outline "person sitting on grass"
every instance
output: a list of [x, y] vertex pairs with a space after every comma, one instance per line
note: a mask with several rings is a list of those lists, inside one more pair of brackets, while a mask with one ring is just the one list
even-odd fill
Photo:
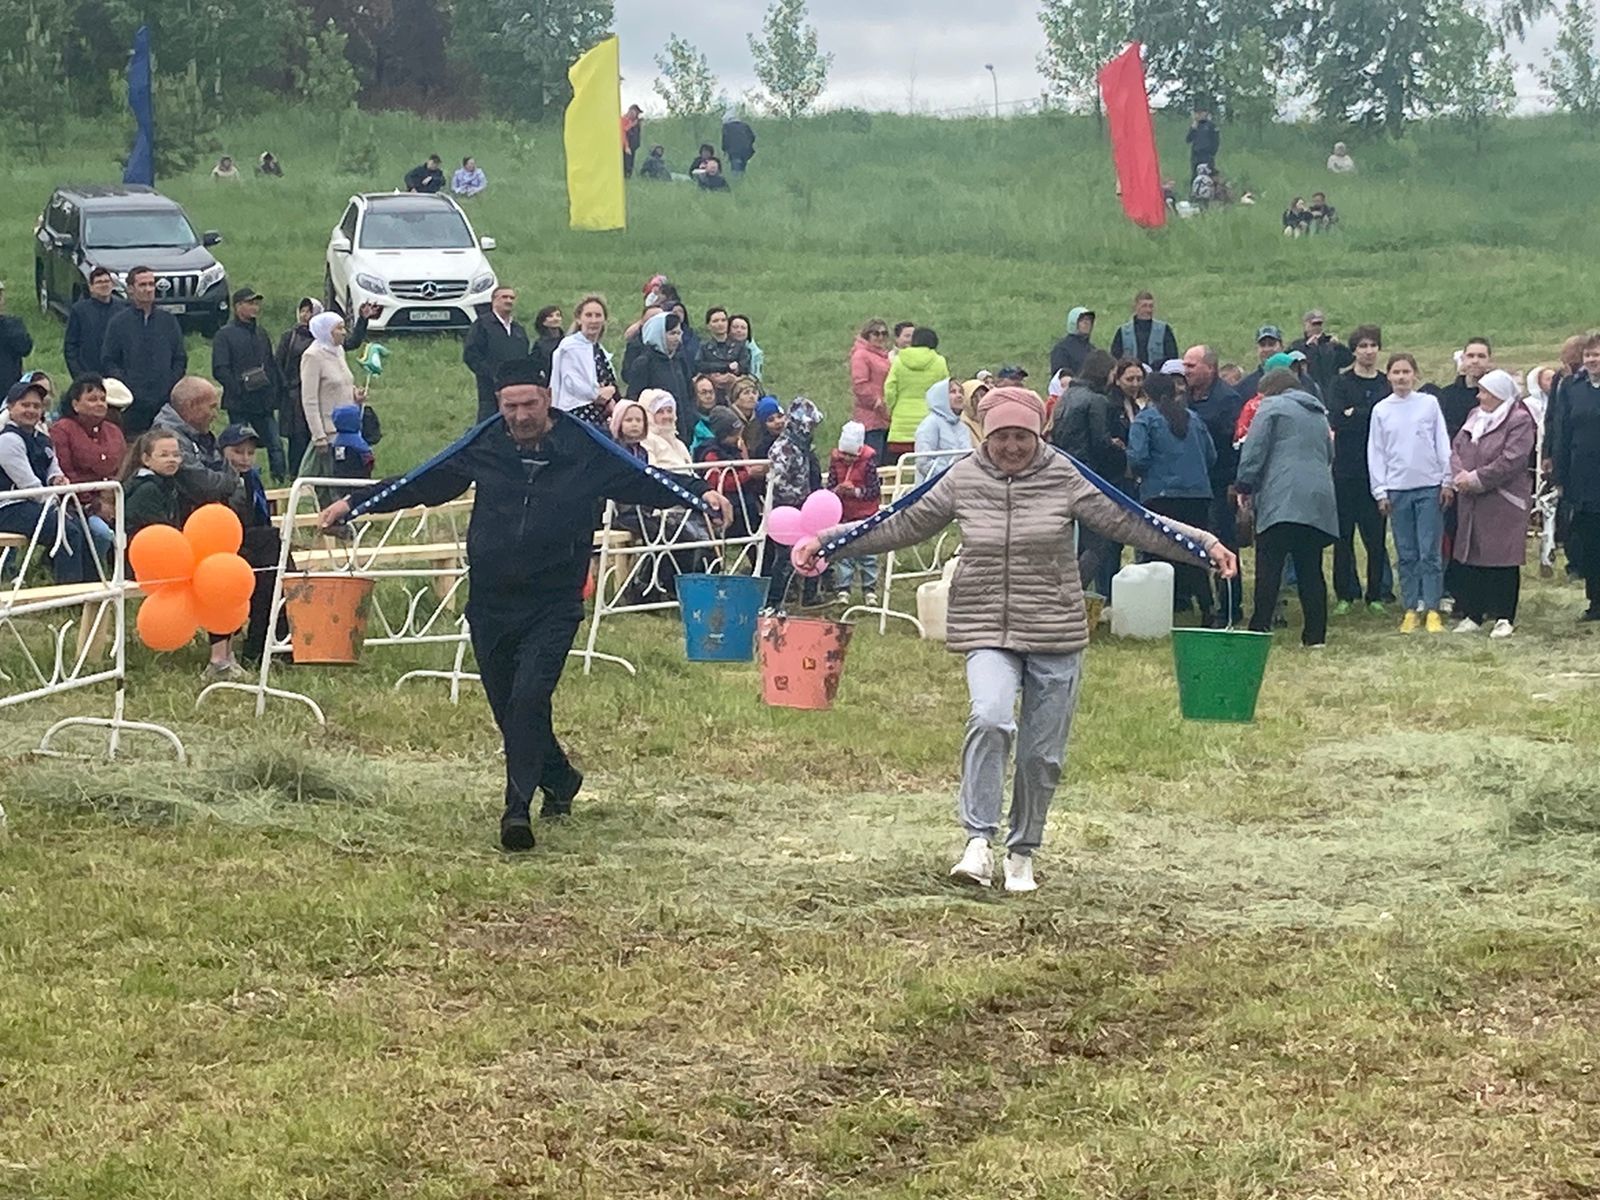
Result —
[[1332, 228], [1337, 222], [1337, 211], [1327, 200], [1324, 192], [1313, 193], [1307, 211], [1310, 218], [1310, 228], [1312, 232], [1324, 232]]
[[280, 161], [271, 151], [265, 151], [259, 157], [256, 168], [257, 174], [268, 177], [283, 178], [283, 171]]
[[672, 181], [672, 173], [664, 157], [664, 146], [657, 144], [651, 147], [646, 160], [639, 168], [638, 172], [641, 178], [663, 181]]
[[1299, 238], [1311, 230], [1312, 218], [1303, 197], [1295, 196], [1282, 217], [1284, 236]]
[[[849, 421], [842, 427], [837, 448], [831, 453], [826, 485], [840, 499], [843, 519], [847, 521], [863, 520], [877, 513], [881, 498], [881, 483], [875, 451], [865, 443], [865, 428], [859, 421]], [[878, 558], [874, 555], [841, 558], [836, 564], [836, 602], [842, 605], [850, 604], [854, 581], [859, 573], [863, 592], [863, 603], [869, 607], [877, 604]]]
[[412, 193], [435, 194], [445, 187], [445, 178], [442, 168], [442, 159], [438, 154], [432, 154], [421, 164], [413, 168], [405, 175], [403, 183], [404, 191]]
[[1328, 158], [1326, 164], [1327, 170], [1333, 173], [1343, 174], [1355, 172], [1357, 168], [1355, 162], [1348, 152], [1346, 143], [1339, 141], [1334, 144], [1332, 152]]
[[706, 161], [701, 169], [694, 173], [694, 178], [701, 190], [726, 192], [730, 190], [728, 182], [721, 172], [721, 162], [714, 157]]
[[462, 160], [462, 165], [452, 174], [451, 189], [454, 194], [463, 198], [470, 198], [478, 195], [485, 191], [487, 186], [486, 176], [473, 157], [469, 156]]
[[[970, 702], [963, 748], [959, 816], [967, 846], [950, 873], [957, 881], [988, 887], [995, 871], [990, 843], [999, 833], [1008, 761], [1015, 749], [1015, 777], [1003, 881], [1008, 893], [1036, 890], [1032, 855], [1039, 849], [1062, 770], [1089, 637], [1083, 592], [1070, 550], [1075, 526], [1083, 525], [1109, 538], [1161, 556], [1190, 557], [1174, 539], [1092, 486], [1065, 457], [1043, 441], [1044, 407], [1041, 397], [1023, 388], [996, 388], [982, 402], [986, 438], [981, 449], [947, 470], [921, 499], [884, 520], [840, 553], [883, 553], [929, 542], [953, 521], [961, 526], [962, 554], [948, 595], [947, 648], [964, 655]], [[1227, 579], [1237, 575], [1237, 559], [1208, 532], [1180, 525], [1174, 531], [1198, 546]], [[793, 559], [807, 569], [820, 565], [825, 545], [849, 530], [842, 525], [799, 543]]]
[[1416, 390], [1418, 374], [1415, 358], [1408, 353], [1391, 354], [1386, 368], [1391, 393], [1373, 409], [1367, 452], [1371, 491], [1382, 515], [1389, 519], [1394, 535], [1404, 611], [1401, 633], [1412, 634], [1423, 622], [1429, 634], [1445, 632], [1442, 616], [1444, 511], [1452, 505], [1454, 496], [1450, 462], [1450, 441], [1439, 402], [1430, 394]]
[[241, 179], [241, 174], [231, 156], [222, 155], [212, 170], [211, 175], [214, 179], [226, 181], [237, 181]]

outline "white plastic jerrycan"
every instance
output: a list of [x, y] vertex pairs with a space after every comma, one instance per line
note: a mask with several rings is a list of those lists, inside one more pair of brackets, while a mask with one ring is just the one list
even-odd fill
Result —
[[1115, 575], [1113, 583], [1114, 601], [1111, 614], [1112, 632], [1114, 636], [1153, 639], [1167, 638], [1172, 628], [1175, 571], [1171, 564], [1163, 561], [1125, 566]]

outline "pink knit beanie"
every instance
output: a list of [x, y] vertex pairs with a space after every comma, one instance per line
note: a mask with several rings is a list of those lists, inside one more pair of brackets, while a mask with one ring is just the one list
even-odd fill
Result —
[[985, 436], [1003, 428], [1022, 428], [1042, 437], [1046, 411], [1044, 402], [1034, 391], [1020, 387], [1001, 387], [990, 391], [978, 405]]

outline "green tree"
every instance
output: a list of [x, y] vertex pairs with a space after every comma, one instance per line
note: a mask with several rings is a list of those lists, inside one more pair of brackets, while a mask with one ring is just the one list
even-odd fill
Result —
[[1418, 113], [1423, 96], [1424, 60], [1438, 36], [1441, 10], [1460, 7], [1460, 0], [1328, 0], [1324, 7], [1310, 14], [1302, 43], [1308, 73], [1321, 110], [1326, 118], [1382, 127], [1398, 139], [1408, 118]]
[[1429, 114], [1455, 121], [1469, 130], [1481, 151], [1483, 139], [1493, 120], [1508, 113], [1516, 98], [1513, 69], [1504, 49], [1503, 36], [1479, 15], [1463, 7], [1442, 10], [1431, 50], [1424, 60], [1421, 100]]
[[1037, 57], [1037, 64], [1051, 99], [1072, 106], [1091, 109], [1098, 122], [1103, 122], [1103, 109], [1097, 75], [1106, 62], [1124, 49], [1132, 37], [1135, 23], [1135, 0], [1044, 0], [1038, 15], [1046, 46]]
[[661, 74], [654, 81], [653, 88], [665, 103], [669, 115], [677, 117], [695, 117], [711, 112], [715, 103], [717, 81], [710, 69], [705, 54], [690, 42], [673, 33], [663, 51], [655, 55], [654, 60]]
[[1242, 30], [1229, 53], [1218, 61], [1215, 74], [1215, 88], [1218, 106], [1226, 121], [1244, 123], [1259, 131], [1276, 116], [1278, 101], [1277, 81], [1284, 57], [1270, 45], [1267, 32], [1258, 26]]
[[819, 51], [816, 28], [805, 23], [808, 14], [804, 0], [775, 0], [766, 10], [762, 40], [747, 34], [756, 76], [763, 90], [758, 100], [772, 113], [789, 118], [800, 116], [810, 111], [826, 85], [834, 55]]
[[347, 35], [339, 30], [331, 18], [322, 29], [304, 38], [305, 64], [293, 69], [295, 91], [304, 102], [322, 110], [342, 113], [355, 106], [360, 87], [356, 74], [346, 55]]
[[613, 18], [612, 0], [472, 0], [457, 5], [450, 53], [460, 68], [480, 80], [482, 98], [491, 109], [505, 116], [535, 121], [562, 110], [572, 95], [567, 70], [586, 51], [609, 34]]
[[380, 146], [373, 121], [352, 103], [341, 115], [339, 125], [339, 140], [336, 153], [336, 166], [339, 171], [348, 175], [370, 178], [376, 175], [379, 168]]
[[1559, 107], [1591, 125], [1600, 124], [1600, 58], [1597, 54], [1597, 32], [1595, 11], [1591, 0], [1569, 0], [1561, 12], [1559, 29], [1554, 53], [1547, 68], [1539, 73], [1541, 81], [1552, 92]]
[[23, 130], [37, 159], [42, 163], [63, 127], [69, 104], [69, 94], [63, 71], [59, 35], [37, 8], [29, 4], [26, 31], [19, 43], [13, 45], [0, 60], [0, 112], [7, 124]]

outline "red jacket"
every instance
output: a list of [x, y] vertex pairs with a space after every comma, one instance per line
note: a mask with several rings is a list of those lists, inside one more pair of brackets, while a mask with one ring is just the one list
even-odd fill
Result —
[[[50, 435], [62, 473], [73, 483], [108, 481], [115, 478], [122, 464], [126, 451], [126, 443], [122, 430], [115, 422], [106, 419], [92, 432], [74, 416], [65, 416], [56, 420], [50, 427]], [[114, 514], [100, 495], [83, 497], [86, 507], [92, 504], [91, 512], [107, 520]]]
[[1249, 431], [1263, 400], [1262, 396], [1258, 393], [1248, 399], [1242, 408], [1236, 423], [1234, 434], [1234, 441], [1236, 445], [1242, 443]]
[[890, 365], [887, 352], [858, 337], [851, 352], [849, 364], [854, 401], [852, 419], [861, 422], [866, 430], [888, 430], [890, 423], [889, 414], [884, 402], [884, 388]]
[[835, 448], [831, 453], [827, 485], [841, 500], [844, 521], [862, 520], [875, 514], [880, 506], [881, 486], [875, 451], [870, 447], [863, 447], [859, 453], [852, 455]]

